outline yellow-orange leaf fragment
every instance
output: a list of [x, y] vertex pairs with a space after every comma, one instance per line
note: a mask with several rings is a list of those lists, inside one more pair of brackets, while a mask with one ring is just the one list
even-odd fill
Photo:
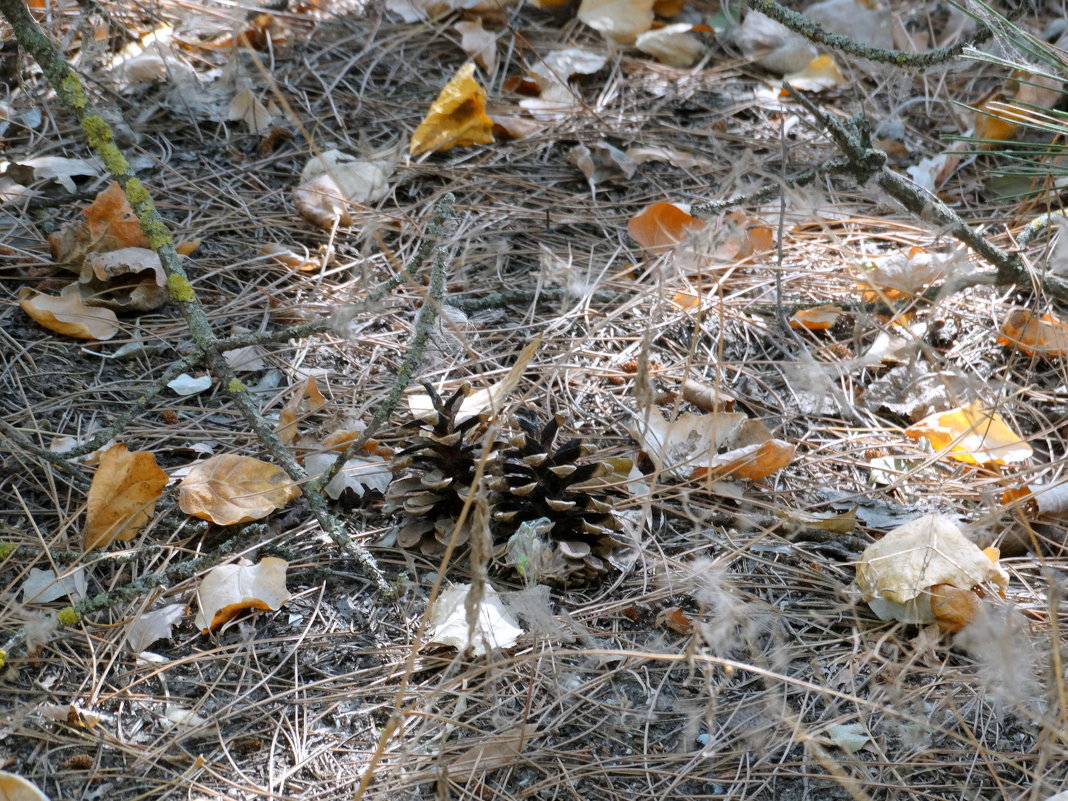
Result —
[[475, 63], [469, 62], [462, 66], [443, 89], [431, 107], [426, 117], [413, 134], [409, 147], [410, 155], [417, 155], [434, 151], [442, 151], [458, 146], [493, 143], [493, 122], [486, 113], [486, 93], [474, 77]]
[[951, 632], [958, 632], [973, 620], [979, 609], [979, 596], [973, 591], [969, 589], [961, 589], [948, 584], [939, 584], [930, 587], [930, 603], [935, 622], [941, 630]]
[[37, 786], [28, 780], [18, 775], [4, 771], [0, 771], [0, 798], [4, 801], [49, 801], [49, 797], [42, 792]]
[[88, 491], [86, 522], [83, 537], [83, 550], [105, 546], [116, 540], [130, 541], [149, 520], [168, 480], [168, 476], [158, 465], [153, 454], [149, 452], [129, 452], [125, 444], [119, 443], [102, 452], [99, 457], [99, 464]]
[[1011, 312], [1003, 323], [998, 341], [998, 345], [1005, 345], [1022, 351], [1030, 355], [1052, 358], [1065, 356], [1068, 352], [1068, 323], [1058, 319], [1047, 313], [1040, 317], [1029, 310], [1017, 309]]
[[310, 377], [295, 387], [290, 398], [280, 412], [276, 432], [283, 443], [289, 444], [295, 439], [298, 432], [296, 423], [302, 406], [306, 406], [309, 411], [314, 412], [321, 408], [326, 402], [315, 381], [314, 377]]
[[118, 332], [119, 324], [115, 312], [107, 308], [85, 306], [79, 288], [75, 283], [64, 288], [59, 297], [55, 297], [38, 294], [25, 287], [20, 290], [20, 307], [32, 318], [42, 326], [58, 333], [77, 338], [102, 341], [112, 338]]
[[202, 633], [206, 634], [222, 625], [239, 613], [246, 610], [276, 610], [290, 598], [285, 583], [287, 561], [274, 557], [265, 557], [257, 565], [224, 565], [213, 568], [206, 574], [197, 591], [198, 611], [194, 621]]
[[944, 412], [937, 412], [923, 419], [906, 430], [906, 434], [915, 439], [926, 437], [935, 449], [940, 451], [948, 449], [947, 455], [952, 459], [969, 464], [998, 465], [1023, 461], [1032, 455], [1032, 449], [1018, 434], [1008, 427], [999, 414], [983, 408], [978, 400], [968, 405]]
[[660, 252], [677, 244], [693, 231], [703, 228], [706, 222], [691, 215], [684, 209], [672, 203], [658, 202], [649, 206], [629, 221], [627, 226], [628, 234], [644, 249], [652, 253]]
[[841, 308], [833, 305], [825, 305], [808, 309], [798, 310], [789, 320], [790, 327], [795, 329], [826, 330], [833, 328], [839, 317], [843, 312]]
[[252, 457], [228, 454], [210, 458], [195, 465], [179, 485], [179, 507], [187, 514], [221, 525], [230, 525], [260, 519], [281, 508], [300, 495], [300, 490], [279, 467]]

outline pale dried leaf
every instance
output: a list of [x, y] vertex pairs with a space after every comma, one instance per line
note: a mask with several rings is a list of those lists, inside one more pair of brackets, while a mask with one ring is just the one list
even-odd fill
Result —
[[84, 567], [80, 566], [57, 578], [55, 571], [49, 569], [45, 570], [31, 567], [22, 587], [23, 603], [48, 603], [67, 596], [73, 601], [81, 600], [86, 596], [87, 580]]
[[856, 581], [865, 601], [882, 600], [906, 606], [920, 598], [921, 602], [906, 608], [915, 619], [902, 622], [930, 622], [935, 617], [930, 610], [930, 587], [945, 584], [967, 591], [985, 582], [993, 582], [1003, 590], [1008, 584], [1008, 574], [973, 543], [968, 540], [953, 521], [941, 515], [933, 514], [918, 518], [894, 529], [864, 551], [857, 565]]
[[717, 412], [701, 415], [685, 413], [670, 423], [657, 409], [650, 409], [648, 413], [636, 416], [630, 427], [632, 434], [656, 466], [669, 475], [683, 479], [702, 474], [714, 465], [720, 449], [733, 443], [747, 417], [744, 413]]
[[128, 624], [126, 635], [128, 648], [136, 653], [140, 653], [159, 640], [171, 638], [174, 625], [187, 613], [187, 605], [179, 603], [173, 603], [161, 608], [143, 613]]
[[[103, 174], [103, 165], [96, 159], [87, 159], [47, 156], [23, 159], [9, 167], [9, 176], [13, 167], [23, 167], [31, 169], [31, 176], [30, 181], [43, 181], [54, 180], [70, 193], [76, 192], [78, 188], [72, 177], [96, 177]], [[24, 181], [20, 183], [30, 183]]]
[[705, 52], [705, 48], [701, 41], [691, 32], [693, 27], [690, 23], [677, 23], [641, 33], [635, 41], [635, 47], [642, 52], [652, 56], [661, 63], [681, 69], [690, 67], [697, 63]]
[[497, 53], [496, 41], [498, 35], [484, 29], [482, 20], [479, 16], [473, 19], [457, 22], [453, 28], [461, 34], [461, 47], [467, 55], [473, 58], [488, 74], [492, 75], [496, 69]]
[[212, 378], [206, 375], [195, 378], [186, 373], [182, 373], [166, 385], [179, 396], [189, 396], [197, 394], [210, 388], [212, 384]]
[[511, 613], [504, 605], [497, 592], [490, 585], [485, 585], [485, 593], [478, 606], [477, 621], [473, 632], [468, 627], [465, 605], [471, 588], [469, 584], [453, 586], [442, 592], [434, 605], [430, 615], [430, 643], [454, 647], [463, 652], [470, 648], [475, 657], [484, 655], [490, 651], [513, 647], [524, 632]]
[[274, 557], [264, 557], [258, 564], [223, 565], [212, 568], [204, 577], [197, 591], [197, 613], [193, 622], [204, 633], [216, 629], [240, 612], [248, 609], [269, 610], [278, 610], [290, 597], [285, 585], [287, 561]]
[[[486, 738], [480, 738], [477, 743], [455, 755], [452, 748], [443, 763], [447, 765], [449, 780], [466, 783], [473, 777], [513, 765], [526, 744], [538, 736], [537, 725], [533, 724], [515, 726]], [[455, 744], [456, 748], [464, 748], [466, 743], [462, 741]]]
[[633, 43], [637, 36], [651, 29], [654, 18], [653, 7], [655, 0], [582, 0], [577, 13], [578, 19], [601, 33], [606, 37], [622, 43]]

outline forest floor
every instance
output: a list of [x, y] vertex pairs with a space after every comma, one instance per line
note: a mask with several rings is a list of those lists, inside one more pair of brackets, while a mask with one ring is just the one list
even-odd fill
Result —
[[[82, 552], [82, 528], [93, 459], [58, 468], [39, 453], [84, 440], [131, 406], [192, 343], [174, 306], [121, 316], [118, 336], [102, 342], [76, 340], [41, 327], [20, 309], [20, 289], [56, 294], [72, 277], [53, 262], [47, 237], [82, 211], [109, 182], [102, 176], [25, 180], [33, 196], [4, 183], [0, 209], [0, 420], [39, 448], [0, 434], [0, 540], [7, 545], [0, 566], [0, 642], [13, 644], [0, 677], [0, 769], [26, 777], [52, 798], [423, 799], [989, 799], [1041, 801], [1068, 787], [1068, 694], [1060, 591], [1068, 564], [1063, 525], [1004, 493], [1056, 484], [1068, 446], [1068, 376], [1054, 346], [1011, 349], [998, 336], [1012, 309], [1057, 314], [1057, 304], [1031, 285], [866, 296], [857, 284], [871, 263], [987, 268], [936, 226], [913, 217], [880, 191], [827, 176], [695, 225], [677, 247], [641, 248], [627, 224], [652, 203], [699, 204], [750, 192], [838, 156], [826, 132], [727, 38], [699, 31], [702, 53], [695, 68], [670, 67], [579, 22], [575, 6], [449, 12], [432, 22], [406, 20], [381, 5], [296, 7], [250, 23], [247, 5], [163, 2], [47, 5], [41, 21], [119, 125], [119, 141], [179, 242], [200, 240], [185, 266], [218, 335], [264, 330], [336, 315], [326, 334], [265, 346], [242, 377], [268, 421], [313, 377], [325, 403], [300, 410], [293, 450], [369, 419], [391, 388], [427, 292], [429, 263], [371, 307], [356, 304], [412, 260], [445, 193], [455, 196], [456, 216], [441, 240], [448, 287], [418, 377], [448, 394], [466, 380], [478, 391], [501, 381], [526, 346], [542, 338], [496, 419], [509, 435], [517, 408], [565, 416], [564, 430], [642, 469], [622, 501], [629, 547], [596, 582], [566, 589], [531, 587], [495, 559], [483, 570], [459, 547], [449, 559], [399, 547], [380, 492], [346, 493], [333, 506], [400, 594], [390, 602], [322, 532], [302, 498], [270, 516], [228, 559], [285, 558], [288, 601], [203, 634], [192, 620], [203, 569], [57, 630], [55, 613], [69, 601], [33, 602], [22, 589], [34, 568], [80, 573], [91, 596], [216, 550], [234, 531], [197, 523], [175, 509], [173, 487], [135, 540]], [[952, 517], [979, 546], [998, 545], [1009, 580], [1003, 599], [989, 594], [960, 633], [876, 618], [853, 581], [863, 549], [897, 526], [932, 512]], [[971, 125], [970, 105], [1006, 87], [1005, 66], [960, 58], [923, 72], [835, 55], [842, 77], [810, 99], [836, 118], [864, 112], [898, 170], [941, 155]], [[648, 415], [705, 414], [682, 395], [684, 380], [700, 382], [794, 449], [791, 462], [759, 480], [658, 466], [636, 433]], [[114, 439], [155, 457], [172, 478], [210, 453], [269, 457], [218, 381], [198, 395], [159, 394]], [[495, 36], [496, 65], [476, 70], [494, 120], [515, 119], [512, 137], [411, 158], [407, 143], [441, 89], [467, 60], [455, 23], [478, 16]], [[1025, 199], [1008, 192], [1032, 179], [996, 146], [949, 168], [938, 194], [992, 242], [1011, 250], [1023, 226], [1060, 202], [1055, 180]], [[4, 30], [3, 159], [15, 165], [46, 156], [88, 158], [79, 128]], [[426, 644], [431, 596], [475, 577], [498, 590], [525, 632], [513, 646], [478, 655]], [[352, 223], [329, 231], [302, 218], [292, 195], [309, 157], [333, 149], [391, 164], [381, 197], [351, 208]], [[978, 401], [1034, 449], [1021, 462], [970, 464], [904, 432], [923, 417]], [[570, 78], [567, 113], [531, 114], [531, 65], [566, 47], [605, 57], [603, 67]], [[891, 17], [919, 50], [951, 42], [969, 30], [948, 4], [892, 0]], [[157, 78], [135, 81], [116, 56], [155, 30], [171, 59]], [[180, 604], [170, 636], [134, 649], [129, 623], [166, 604]], [[274, 117], [264, 136], [230, 110], [240, 90], [250, 88]], [[410, 415], [403, 401], [376, 438], [381, 453], [406, 447]], [[837, 303], [834, 325], [819, 331], [783, 325], [794, 311]], [[598, 155], [632, 149], [632, 165], [603, 159], [592, 183], [576, 164], [582, 145]], [[275, 244], [325, 263], [301, 272], [262, 253]], [[1037, 271], [1060, 255], [1042, 236], [1022, 254]], [[716, 3], [685, 5], [684, 20], [722, 23]], [[1056, 16], [1020, 18], [1021, 29], [1039, 36]], [[241, 30], [263, 34], [253, 56], [234, 41]]]

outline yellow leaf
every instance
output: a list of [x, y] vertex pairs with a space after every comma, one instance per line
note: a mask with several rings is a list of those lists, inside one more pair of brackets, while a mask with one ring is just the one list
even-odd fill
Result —
[[467, 146], [475, 144], [486, 144], [494, 142], [492, 131], [493, 123], [485, 111], [486, 93], [474, 78], [475, 63], [469, 62], [462, 66], [443, 89], [412, 137], [409, 148], [410, 155], [443, 151], [456, 146]]
[[38, 294], [25, 287], [20, 290], [20, 307], [39, 324], [58, 333], [78, 338], [101, 341], [109, 339], [117, 333], [119, 326], [115, 312], [107, 308], [85, 306], [79, 288], [75, 283], [62, 289], [60, 298]]
[[842, 85], [846, 81], [839, 68], [832, 56], [824, 54], [816, 57], [811, 61], [800, 71], [784, 75], [782, 80], [798, 90], [805, 91], [819, 92]]
[[239, 613], [246, 610], [276, 610], [290, 598], [285, 586], [285, 579], [288, 562], [275, 557], [265, 557], [257, 565], [224, 565], [213, 568], [206, 574], [197, 591], [198, 611], [193, 623], [205, 634], [219, 627]]
[[1022, 461], [1032, 456], [1032, 448], [1007, 426], [1001, 416], [990, 410], [983, 409], [978, 400], [967, 406], [944, 412], [937, 412], [923, 419], [906, 430], [906, 434], [915, 439], [926, 437], [937, 451], [948, 449], [947, 455], [955, 460], [970, 464], [997, 465]]
[[88, 493], [86, 523], [83, 538], [83, 549], [106, 546], [116, 539], [130, 541], [149, 520], [168, 480], [168, 476], [158, 465], [153, 454], [149, 452], [129, 452], [125, 444], [119, 443], [100, 453], [99, 464]]
[[1001, 334], [997, 341], [999, 345], [1007, 345], [1030, 355], [1052, 358], [1068, 355], [1068, 323], [1060, 320], [1047, 313], [1040, 317], [1029, 310], [1017, 309], [1011, 312], [1002, 325]]
[[187, 514], [221, 525], [230, 525], [260, 519], [281, 508], [300, 495], [300, 490], [279, 467], [251, 457], [228, 454], [214, 457], [196, 464], [179, 485], [179, 507]]

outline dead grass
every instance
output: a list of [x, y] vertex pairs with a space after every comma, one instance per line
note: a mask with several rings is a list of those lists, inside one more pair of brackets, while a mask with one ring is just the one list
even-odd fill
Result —
[[[1031, 541], [1030, 524], [1001, 504], [1001, 492], [1023, 480], [1038, 485], [1060, 474], [1065, 446], [1063, 363], [1036, 361], [995, 346], [998, 323], [1013, 304], [1046, 310], [1046, 301], [1023, 290], [971, 289], [916, 311], [939, 328], [913, 352], [990, 401], [1037, 449], [1030, 467], [1000, 473], [942, 462], [903, 435], [907, 419], [864, 403], [864, 390], [889, 367], [854, 365], [887, 324], [862, 309], [842, 331], [800, 334], [803, 349], [779, 328], [774, 311], [776, 270], [787, 305], [857, 300], [851, 262], [905, 246], [938, 247], [945, 238], [845, 182], [790, 194], [782, 261], [772, 253], [735, 263], [643, 257], [626, 235], [626, 222], [649, 202], [714, 200], [752, 189], [781, 175], [778, 110], [753, 102], [754, 74], [717, 48], [706, 69], [680, 72], [623, 54], [577, 84], [584, 106], [531, 138], [402, 162], [388, 197], [332, 239], [338, 264], [318, 273], [296, 274], [255, 255], [264, 241], [315, 248], [330, 239], [297, 216], [288, 193], [313, 147], [365, 154], [402, 143], [463, 57], [448, 22], [408, 25], [375, 10], [316, 22], [296, 18], [292, 43], [260, 57], [312, 143], [298, 136], [264, 157], [238, 124], [190, 121], [147, 88], [116, 99], [141, 138], [133, 153], [147, 159], [143, 178], [180, 238], [204, 240], [190, 268], [217, 330], [266, 328], [332, 312], [359, 298], [410, 257], [441, 193], [455, 193], [461, 218], [451, 248], [450, 299], [509, 289], [569, 289], [563, 300], [472, 313], [436, 336], [423, 379], [492, 384], [535, 333], [545, 340], [513, 402], [569, 416], [573, 429], [619, 455], [635, 451], [626, 428], [639, 379], [662, 396], [688, 376], [721, 387], [800, 452], [794, 464], [756, 487], [657, 480], [653, 520], [630, 572], [585, 589], [513, 598], [532, 634], [513, 651], [475, 660], [413, 649], [439, 563], [384, 546], [375, 555], [404, 590], [395, 607], [372, 597], [359, 573], [296, 510], [279, 514], [246, 557], [275, 553], [290, 560], [291, 603], [204, 638], [187, 619], [149, 662], [124, 648], [124, 623], [157, 603], [189, 600], [195, 577], [61, 635], [53, 632], [47, 608], [23, 605], [16, 594], [31, 567], [87, 563], [94, 593], [211, 549], [221, 539], [159, 517], [119, 559], [77, 555], [84, 486], [8, 442], [0, 442], [0, 539], [26, 547], [0, 565], [0, 631], [30, 627], [32, 653], [17, 657], [0, 680], [0, 767], [30, 777], [55, 798], [335, 798], [351, 796], [374, 764], [366, 797], [542, 799], [1043, 799], [1066, 786], [1068, 698], [1062, 647], [1064, 532], [1060, 523], [1033, 526], [1045, 548], [1005, 560], [1012, 577], [1008, 596], [958, 637], [877, 622], [851, 586], [853, 561], [872, 536], [931, 509], [961, 516], [984, 541]], [[123, 319], [125, 339], [83, 347], [39, 329], [18, 310], [16, 292], [51, 276], [45, 235], [54, 221], [9, 209], [0, 218], [6, 250], [0, 256], [0, 407], [4, 419], [47, 447], [53, 435], [84, 437], [124, 408], [189, 343], [171, 310]], [[270, 350], [270, 369], [252, 376], [263, 410], [276, 413], [300, 371], [318, 370], [329, 411], [303, 424], [325, 432], [368, 414], [385, 393], [407, 346], [423, 287], [411, 282], [341, 331]], [[173, 469], [194, 459], [193, 445], [256, 455], [260, 449], [220, 390], [185, 399], [168, 396], [129, 426], [123, 437]], [[862, 106], [875, 119], [915, 97], [972, 99], [999, 77], [972, 67], [928, 77], [854, 71], [854, 84], [821, 101], [848, 114]], [[526, 9], [507, 16], [501, 68], [485, 81], [491, 98], [510, 97], [502, 84], [538, 53], [566, 45], [605, 50], [600, 37], [565, 14]], [[567, 158], [571, 145], [598, 141], [673, 147], [702, 157], [697, 168], [646, 162], [633, 180], [592, 191]], [[10, 103], [20, 113], [40, 105], [45, 123], [8, 130], [8, 155], [84, 155], [68, 122], [28, 67]], [[100, 51], [78, 50], [78, 65], [88, 74], [129, 35], [195, 11], [222, 17], [223, 7], [164, 5], [153, 10], [102, 5], [112, 36]], [[924, 155], [939, 152], [936, 132], [958, 130], [941, 102], [908, 105], [909, 142]], [[989, 218], [993, 237], [1012, 212], [981, 197], [982, 164], [964, 169], [953, 189], [972, 221]], [[858, 504], [863, 514], [854, 536], [831, 536], [797, 523], [790, 514], [843, 512]], [[789, 164], [803, 167], [831, 156], [823, 136], [802, 121], [789, 132]], [[372, 546], [391, 525], [373, 500], [347, 512], [356, 532]], [[870, 460], [887, 454], [910, 458], [909, 468], [888, 485], [872, 484]], [[137, 337], [164, 347], [155, 355], [119, 363], [104, 356]], [[841, 724], [857, 724], [871, 737], [864, 749], [849, 755], [831, 737]], [[91, 727], [49, 718], [46, 704], [73, 705], [103, 717]], [[678, 607], [695, 623], [693, 635], [676, 634], [657, 620]], [[73, 10], [48, 21], [61, 39], [84, 19]], [[166, 723], [170, 709], [193, 710], [204, 722], [191, 728]], [[744, 211], [776, 227], [778, 203]], [[677, 291], [698, 294], [700, 305], [683, 310], [669, 301]], [[73, 219], [79, 205], [60, 197], [52, 213]], [[448, 566], [449, 580], [471, 579], [463, 558]], [[593, 303], [593, 289], [619, 291], [616, 304]], [[493, 584], [519, 593], [519, 584], [493, 570]], [[223, 65], [227, 54], [207, 52], [202, 66]]]

